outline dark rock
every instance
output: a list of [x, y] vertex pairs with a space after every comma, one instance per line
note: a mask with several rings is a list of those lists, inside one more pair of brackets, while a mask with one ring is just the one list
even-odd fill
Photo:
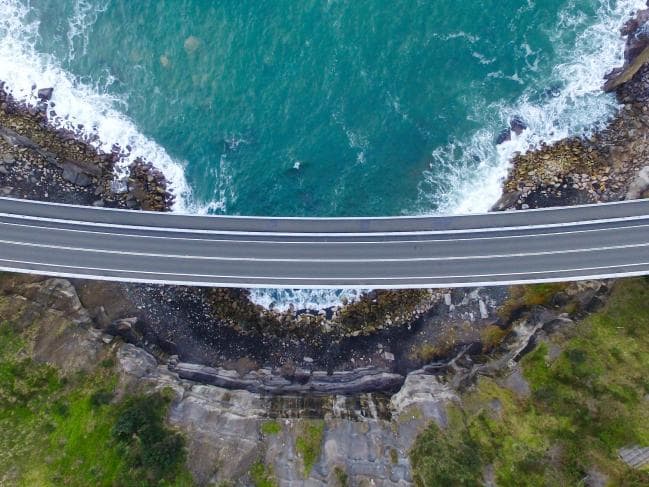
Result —
[[268, 394], [355, 394], [394, 390], [400, 387], [406, 378], [402, 375], [391, 373], [372, 367], [359, 368], [352, 371], [337, 371], [330, 374], [325, 371], [317, 371], [310, 373], [303, 369], [296, 369], [291, 379], [273, 373], [268, 369], [261, 369], [249, 372], [242, 376], [238, 371], [187, 363], [179, 363], [169, 368], [185, 379], [232, 389], [242, 389], [252, 392]]
[[624, 36], [635, 34], [639, 29], [639, 28], [645, 24], [649, 21], [649, 9], [648, 9], [638, 11], [636, 15], [625, 23], [620, 32]]
[[110, 318], [108, 316], [104, 307], [105, 306], [100, 306], [93, 312], [92, 317], [93, 319], [98, 326], [103, 329], [107, 329], [111, 324]]
[[505, 129], [497, 136], [496, 141], [496, 145], [499, 145], [503, 143], [511, 140], [511, 136], [512, 132], [519, 136], [527, 127], [524, 121], [519, 117], [513, 117], [509, 123], [509, 128]]
[[39, 150], [39, 146], [29, 139], [8, 128], [4, 127], [0, 127], [0, 137], [5, 140], [8, 144], [12, 146], [23, 147], [35, 150]]
[[92, 181], [90, 177], [86, 174], [83, 171], [79, 166], [70, 163], [62, 164], [63, 170], [62, 177], [66, 180], [78, 186], [85, 187], [90, 185]]
[[500, 132], [495, 141], [496, 145], [500, 145], [503, 143], [511, 140], [511, 131], [508, 129], [504, 129], [504, 130]]
[[51, 100], [53, 93], [54, 89], [50, 87], [46, 88], [39, 89], [37, 94], [38, 98], [44, 101], [48, 101]]
[[129, 343], [137, 344], [141, 341], [141, 337], [134, 328], [137, 323], [137, 318], [124, 318], [113, 322], [106, 330], [107, 333], [121, 337]]
[[492, 208], [491, 211], [502, 211], [515, 208], [517, 202], [521, 195], [521, 191], [516, 191], [512, 192], [504, 193], [501, 197]]

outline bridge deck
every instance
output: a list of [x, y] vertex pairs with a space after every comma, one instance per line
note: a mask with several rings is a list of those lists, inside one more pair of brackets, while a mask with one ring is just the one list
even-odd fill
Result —
[[197, 216], [138, 212], [82, 207], [0, 198], [0, 270], [70, 277], [173, 284], [245, 287], [341, 288], [356, 287], [380, 288], [449, 287], [556, 281], [649, 274], [649, 201], [645, 200], [564, 208], [456, 216], [428, 216], [385, 218], [276, 218]]

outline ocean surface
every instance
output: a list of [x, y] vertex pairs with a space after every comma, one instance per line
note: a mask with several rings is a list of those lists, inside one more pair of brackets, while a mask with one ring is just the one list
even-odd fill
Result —
[[[644, 6], [643, 0], [390, 0], [0, 0], [0, 76], [18, 98], [35, 103], [34, 87], [53, 86], [57, 123], [97, 134], [106, 148], [115, 143], [131, 147], [131, 157], [144, 156], [163, 170], [180, 198], [175, 210], [187, 212], [285, 216], [359, 216], [486, 211], [498, 199], [511, 154], [570, 135], [584, 133], [601, 126], [615, 109], [615, 99], [600, 92], [603, 74], [621, 63], [623, 44], [618, 29], [632, 12]], [[266, 304], [318, 307], [334, 304], [341, 293], [254, 291], [255, 301]], [[513, 118], [522, 120], [528, 128], [502, 145], [495, 141]]]

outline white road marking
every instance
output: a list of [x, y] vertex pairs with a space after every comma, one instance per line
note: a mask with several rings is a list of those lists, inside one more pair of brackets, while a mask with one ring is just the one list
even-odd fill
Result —
[[[489, 274], [425, 277], [408, 277], [394, 278], [390, 277], [360, 278], [327, 278], [323, 280], [356, 280], [385, 281], [394, 279], [405, 280], [423, 280], [458, 279], [476, 277], [482, 278], [500, 276], [506, 277], [519, 275], [538, 274], [553, 274], [573, 272], [600, 271], [593, 274], [581, 274], [574, 276], [560, 276], [549, 278], [491, 280], [478, 282], [472, 281], [443, 282], [439, 283], [425, 282], [414, 284], [370, 284], [373, 288], [382, 289], [432, 288], [463, 287], [475, 287], [499, 285], [510, 285], [547, 282], [560, 282], [621, 277], [632, 277], [646, 275], [649, 271], [649, 262], [632, 264], [624, 264], [612, 266], [601, 266], [548, 271], [515, 272], [506, 274]], [[181, 274], [161, 272], [122, 270], [77, 266], [73, 267], [62, 265], [5, 259], [0, 259], [0, 263], [7, 262], [38, 266], [77, 269], [128, 274], [146, 274], [155, 275], [186, 276], [191, 278], [248, 279], [268, 280], [264, 283], [225, 281], [221, 282], [156, 279], [126, 278], [89, 274], [34, 270], [0, 265], [0, 271], [14, 272], [18, 271], [23, 273], [85, 279], [146, 283], [169, 285], [229, 287], [227, 286], [267, 288], [270, 281], [317, 280], [321, 278], [295, 278], [287, 277], [279, 278], [256, 276], [244, 276]], [[344, 284], [326, 285], [317, 284], [311, 285], [300, 284], [300, 288], [311, 289], [324, 289], [357, 288], [358, 284], [350, 286]], [[607, 269], [615, 269], [635, 267], [644, 266], [644, 270], [620, 272], [602, 272]], [[273, 283], [270, 287], [278, 285]]]
[[595, 232], [605, 232], [620, 231], [620, 229], [627, 229], [648, 228], [649, 224], [623, 226], [625, 227], [609, 227], [558, 232], [549, 232], [545, 233], [463, 238], [412, 240], [374, 240], [360, 241], [356, 240], [344, 241], [298, 241], [276, 240], [248, 240], [196, 238], [165, 236], [158, 236], [154, 235], [104, 232], [95, 230], [85, 230], [51, 227], [18, 223], [0, 222], [0, 226], [13, 226], [27, 228], [41, 229], [47, 231], [57, 231], [119, 237], [169, 240], [180, 241], [244, 243], [255, 243], [264, 244], [271, 243], [294, 244], [298, 245], [305, 244], [329, 245], [384, 244], [412, 243], [416, 244], [423, 243], [456, 242], [486, 240], [497, 240], [519, 238], [526, 238], [580, 234]]
[[[252, 220], [286, 220], [319, 222], [334, 221], [373, 220], [393, 220], [397, 221], [432, 218], [445, 218], [486, 216], [499, 218], [499, 215], [511, 214], [511, 211], [488, 212], [482, 213], [436, 214], [405, 215], [393, 216], [370, 216], [348, 217], [296, 217], [229, 215], [202, 215], [172, 212], [168, 213], [136, 211], [118, 208], [95, 207], [83, 206], [65, 203], [31, 200], [8, 197], [0, 197], [0, 202], [4, 200], [28, 205], [33, 204], [47, 206], [55, 206], [93, 211], [118, 212], [131, 214], [164, 215], [170, 215], [195, 218], [218, 218]], [[613, 206], [636, 206], [649, 205], [649, 201], [637, 199], [635, 200], [623, 200], [604, 203], [592, 203], [577, 205], [558, 206], [523, 210], [516, 210], [515, 214], [532, 214], [536, 213], [569, 210], [575, 211], [579, 208], [587, 208]]]
[[93, 227], [130, 229], [176, 233], [189, 233], [204, 234], [258, 236], [256, 235], [283, 237], [352, 237], [415, 236], [482, 233], [518, 230], [528, 230], [540, 228], [563, 228], [576, 226], [646, 220], [649, 215], [636, 216], [549, 224], [525, 225], [521, 226], [503, 227], [474, 228], [468, 229], [391, 232], [289, 232], [247, 231], [188, 229], [129, 225], [71, 220], [28, 216], [4, 213], [0, 213], [0, 217], [15, 218], [20, 220], [37, 221]]
[[444, 257], [435, 257], [360, 259], [304, 259], [237, 257], [201, 256], [139, 252], [83, 248], [26, 242], [18, 242], [0, 239], [1, 244], [61, 250], [105, 254], [191, 260], [239, 261], [248, 262], [313, 262], [318, 263], [333, 262], [368, 263], [377, 262], [381, 263], [386, 262], [450, 261], [461, 260], [476, 260], [497, 258], [524, 257], [547, 255], [567, 254], [614, 250], [645, 247], [649, 247], [649, 242], [637, 244], [561, 250], [537, 252], [504, 254], [494, 254]]

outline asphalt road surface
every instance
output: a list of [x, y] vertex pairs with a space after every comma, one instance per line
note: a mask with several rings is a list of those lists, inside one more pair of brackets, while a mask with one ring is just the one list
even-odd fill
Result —
[[66, 277], [200, 286], [310, 288], [437, 288], [562, 281], [625, 276], [649, 275], [649, 200], [475, 215], [378, 218], [271, 218], [185, 215], [115, 210], [0, 198], [0, 270]]

